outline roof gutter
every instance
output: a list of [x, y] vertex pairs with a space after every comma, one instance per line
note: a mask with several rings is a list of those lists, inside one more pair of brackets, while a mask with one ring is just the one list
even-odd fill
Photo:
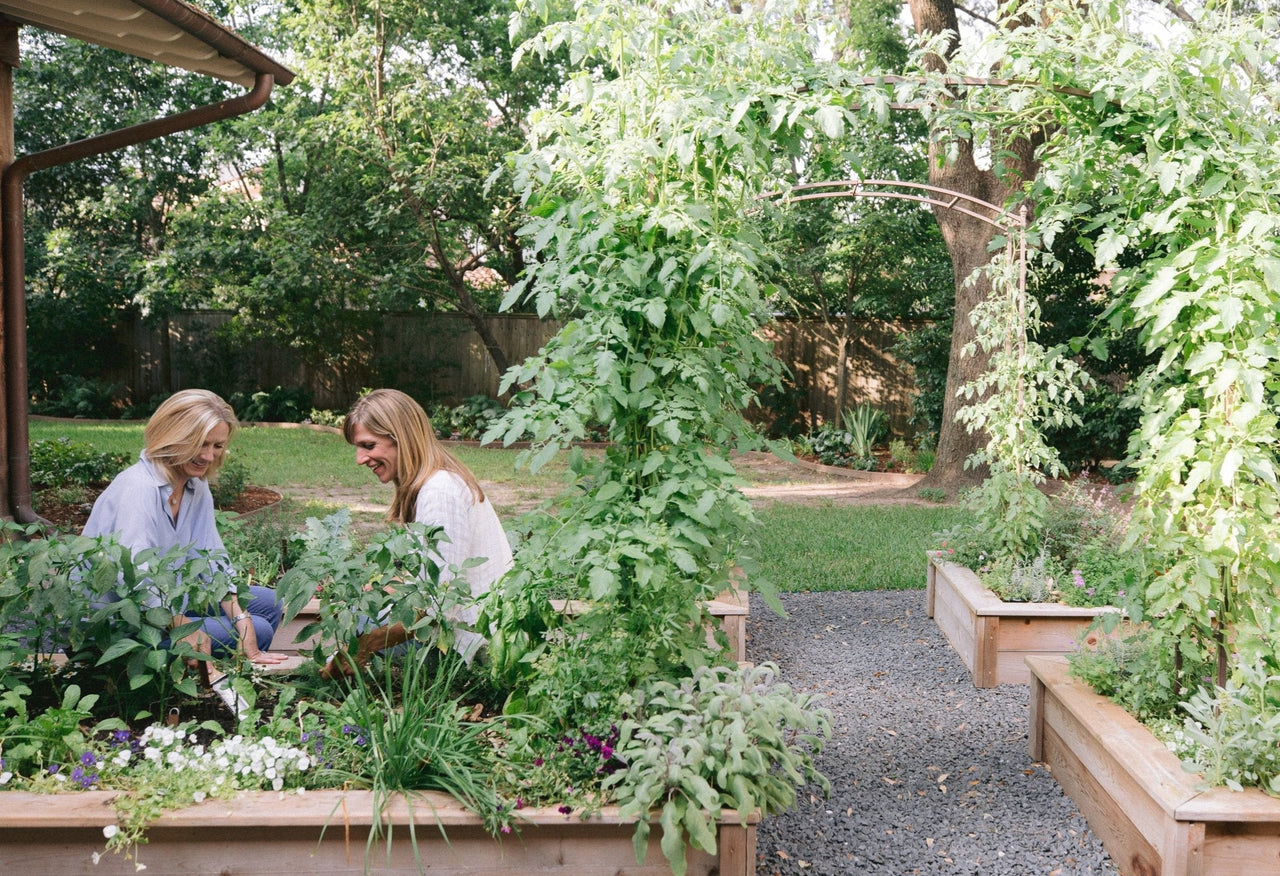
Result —
[[[153, 139], [252, 112], [266, 103], [276, 78], [272, 72], [258, 72], [253, 89], [244, 95], [20, 157], [6, 168], [0, 178], [0, 243], [3, 247], [3, 322], [6, 420], [9, 455], [10, 509], [16, 522], [27, 524], [41, 520], [32, 507], [28, 405], [29, 387], [25, 289], [23, 183], [30, 173], [138, 144]], [[138, 4], [164, 15], [160, 10], [181, 12], [184, 8], [162, 0], [134, 0]], [[216, 34], [198, 34], [213, 46]], [[192, 15], [194, 27], [205, 19]]]
[[215, 21], [184, 4], [170, 0], [131, 0], [135, 5], [149, 11], [216, 50], [221, 56], [234, 60], [259, 73], [271, 73], [279, 85], [288, 85], [294, 78], [293, 72], [278, 63], [233, 33], [228, 31]]

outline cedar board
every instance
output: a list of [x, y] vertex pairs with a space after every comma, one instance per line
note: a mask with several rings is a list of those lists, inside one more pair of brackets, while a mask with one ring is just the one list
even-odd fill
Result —
[[1095, 634], [1086, 631], [1096, 616], [1115, 609], [1101, 608], [1081, 608], [1048, 603], [1005, 603], [982, 585], [976, 574], [969, 569], [929, 554], [927, 568], [926, 609], [970, 673], [976, 688], [989, 688], [1004, 684], [1028, 684], [1030, 677], [1025, 661], [1027, 657], [1063, 655], [1074, 650], [1078, 641], [1096, 641]]
[[1119, 870], [1127, 876], [1253, 876], [1280, 871], [1280, 801], [1254, 789], [1242, 792], [1202, 787], [1200, 776], [1184, 772], [1179, 760], [1123, 709], [1068, 676], [1065, 658], [1033, 657], [1027, 661], [1032, 675], [1030, 757], [1044, 761], [1100, 838]]
[[[671, 870], [660, 850], [661, 827], [653, 823], [644, 865], [636, 865], [633, 841], [634, 823], [620, 818], [613, 808], [586, 820], [550, 809], [525, 811], [521, 832], [496, 840], [449, 796], [426, 791], [416, 796], [413, 813], [400, 796], [384, 812], [392, 831], [392, 844], [376, 843], [366, 863], [366, 843], [372, 818], [370, 792], [310, 791], [303, 794], [245, 793], [230, 801], [210, 801], [163, 815], [147, 832], [148, 842], [137, 849], [137, 859], [149, 872], [190, 876], [288, 876], [372, 872], [383, 874], [443, 874], [447, 876], [670, 876]], [[19, 792], [0, 792], [0, 868], [7, 873], [56, 873], [60, 876], [134, 876], [136, 864], [123, 855], [102, 854], [96, 866], [91, 856], [104, 850], [103, 827], [116, 821], [110, 805], [113, 791], [42, 795]], [[718, 856], [690, 849], [687, 858], [689, 876], [754, 876], [755, 818], [742, 823], [733, 812], [725, 811], [718, 830]], [[409, 825], [416, 833], [417, 861]]]

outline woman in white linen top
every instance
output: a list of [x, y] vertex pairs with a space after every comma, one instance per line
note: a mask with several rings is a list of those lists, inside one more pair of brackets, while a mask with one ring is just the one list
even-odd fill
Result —
[[[396, 489], [386, 519], [396, 523], [422, 523], [441, 527], [448, 538], [437, 545], [442, 580], [449, 580], [454, 566], [468, 583], [473, 598], [483, 595], [513, 565], [512, 550], [498, 517], [471, 471], [439, 442], [425, 412], [411, 397], [395, 389], [377, 389], [359, 398], [345, 418], [343, 428], [345, 439], [356, 448], [356, 463], [369, 468], [382, 483], [393, 483]], [[401, 624], [391, 624], [363, 634], [354, 661], [361, 666], [374, 653], [407, 640], [408, 633]], [[484, 642], [482, 635], [459, 629], [455, 647], [469, 658]], [[326, 678], [336, 674], [336, 662], [331, 659], [321, 672]], [[456, 619], [473, 624], [478, 612], [473, 608]], [[481, 559], [480, 563], [463, 567], [467, 560]], [[344, 663], [343, 670], [349, 673], [352, 669]]]

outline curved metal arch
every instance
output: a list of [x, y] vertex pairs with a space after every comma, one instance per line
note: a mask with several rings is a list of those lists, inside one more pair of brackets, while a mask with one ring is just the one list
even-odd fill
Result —
[[[1027, 281], [1026, 231], [1028, 223], [1026, 205], [1022, 206], [1016, 215], [1002, 207], [972, 196], [929, 184], [894, 180], [860, 179], [830, 181], [800, 184], [785, 192], [779, 191], [766, 192], [757, 196], [759, 200], [780, 199], [787, 203], [830, 198], [861, 197], [905, 200], [958, 212], [990, 225], [1015, 237], [1019, 267], [1018, 291], [1020, 299], [1025, 301]], [[911, 190], [906, 192], [878, 190], [882, 188], [901, 188]], [[992, 215], [985, 215], [977, 210], [986, 210]], [[1014, 240], [1009, 240], [1007, 246], [1014, 247]]]
[[[797, 185], [786, 192], [776, 191], [761, 193], [760, 199], [780, 198], [786, 202], [847, 197], [863, 197], [907, 200], [959, 212], [1000, 229], [1024, 231], [1026, 227], [1025, 208], [1018, 216], [999, 206], [968, 195], [928, 184], [893, 180], [863, 179], [847, 179]], [[925, 193], [868, 190], [868, 187], [881, 188], [902, 188]], [[977, 208], [989, 211], [990, 215], [976, 212]]]

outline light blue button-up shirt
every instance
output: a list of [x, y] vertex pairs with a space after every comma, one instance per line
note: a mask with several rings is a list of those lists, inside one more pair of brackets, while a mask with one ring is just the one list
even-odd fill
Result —
[[138, 462], [121, 472], [96, 500], [82, 533], [87, 536], [116, 535], [119, 541], [135, 554], [151, 547], [165, 551], [177, 547], [187, 548], [187, 558], [194, 558], [199, 550], [215, 552], [214, 560], [227, 574], [231, 591], [236, 590], [230, 578], [235, 573], [216, 527], [212, 494], [206, 481], [201, 478], [188, 478], [182, 503], [176, 521], [169, 512], [168, 501], [174, 490], [162, 470], [146, 457], [143, 451]]

